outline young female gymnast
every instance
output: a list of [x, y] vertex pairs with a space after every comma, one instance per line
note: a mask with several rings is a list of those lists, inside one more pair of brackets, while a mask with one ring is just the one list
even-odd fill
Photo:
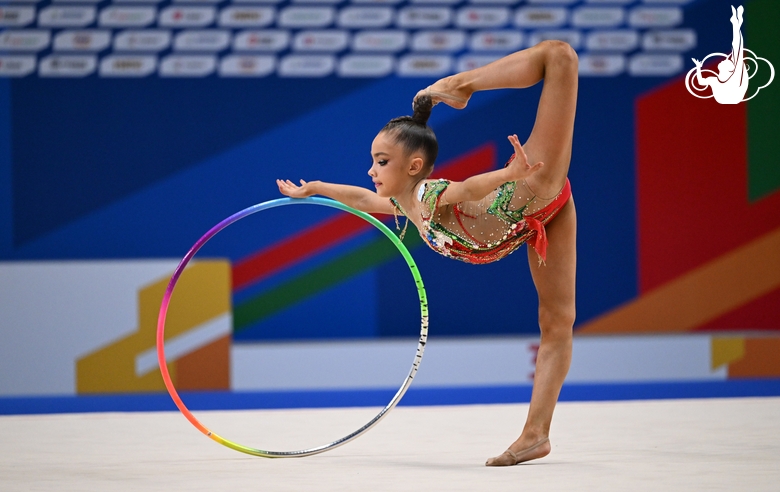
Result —
[[[578, 83], [577, 55], [569, 45], [558, 41], [546, 41], [528, 49], [512, 54], [483, 67], [444, 78], [417, 94], [413, 103], [414, 115], [391, 120], [374, 139], [371, 150], [373, 163], [368, 173], [374, 182], [376, 192], [355, 186], [300, 180], [300, 187], [288, 180], [276, 180], [282, 194], [298, 198], [317, 194], [329, 197], [368, 213], [403, 214], [416, 226], [427, 244], [441, 254], [471, 263], [486, 263], [506, 256], [527, 241], [531, 273], [539, 298], [538, 319], [541, 335], [530, 407], [521, 435], [504, 453], [487, 461], [487, 466], [506, 466], [544, 457], [551, 452], [549, 433], [553, 412], [571, 360], [572, 332], [575, 315], [576, 215], [567, 176], [571, 154]], [[461, 110], [475, 92], [504, 88], [526, 88], [540, 81], [544, 82], [533, 130], [523, 147], [515, 134], [508, 138], [516, 153], [502, 169], [476, 175], [461, 182], [429, 179], [438, 150], [435, 135], [426, 124], [432, 105], [441, 102]]]

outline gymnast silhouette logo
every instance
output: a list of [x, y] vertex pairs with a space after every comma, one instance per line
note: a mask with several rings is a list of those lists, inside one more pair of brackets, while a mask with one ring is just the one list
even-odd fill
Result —
[[[744, 41], [740, 30], [742, 25], [744, 8], [740, 6], [736, 9], [732, 6], [732, 15], [730, 19], [733, 28], [732, 49], [731, 54], [716, 53], [710, 54], [701, 61], [692, 59], [696, 66], [687, 73], [685, 80], [687, 90], [696, 97], [704, 99], [712, 97], [720, 104], [737, 104], [751, 99], [757, 95], [759, 91], [770, 84], [774, 77], [774, 68], [770, 62], [744, 47]], [[749, 82], [759, 71], [760, 62], [764, 62], [769, 69], [769, 80], [763, 85], [757, 87], [753, 93], [747, 97]], [[723, 58], [718, 64], [718, 73], [708, 69], [702, 69], [703, 64], [710, 58], [715, 57]], [[709, 95], [701, 95], [709, 93], [708, 88], [712, 89]]]

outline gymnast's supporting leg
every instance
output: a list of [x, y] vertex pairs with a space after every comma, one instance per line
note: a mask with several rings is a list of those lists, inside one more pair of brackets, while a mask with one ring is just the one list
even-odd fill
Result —
[[529, 265], [539, 298], [539, 324], [541, 332], [541, 342], [538, 353], [531, 401], [526, 421], [520, 436], [508, 449], [515, 455], [505, 453], [492, 459], [486, 464], [494, 466], [512, 465], [518, 462], [533, 460], [547, 455], [551, 449], [548, 439], [554, 409], [563, 383], [570, 365], [572, 353], [572, 331], [575, 318], [576, 226], [576, 210], [572, 198], [546, 228], [549, 241], [546, 265], [539, 265], [537, 255], [533, 248], [528, 247]]

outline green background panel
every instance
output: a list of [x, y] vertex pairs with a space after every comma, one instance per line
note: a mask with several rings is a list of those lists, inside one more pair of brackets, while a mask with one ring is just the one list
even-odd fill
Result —
[[[761, 90], [759, 94], [747, 103], [748, 139], [748, 197], [751, 202], [769, 195], [780, 188], [780, 84], [775, 79], [769, 86]], [[780, 35], [777, 30], [780, 26], [780, 0], [754, 0], [747, 5], [745, 15], [745, 46], [757, 55], [770, 61], [776, 70], [780, 67]], [[765, 63], [761, 62], [758, 73], [750, 83], [749, 94], [754, 93], [754, 86], [759, 87], [767, 82], [770, 73]]]

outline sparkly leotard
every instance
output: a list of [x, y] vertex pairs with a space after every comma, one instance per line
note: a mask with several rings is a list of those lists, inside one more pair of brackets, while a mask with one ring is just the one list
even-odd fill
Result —
[[[524, 181], [504, 183], [479, 201], [440, 205], [441, 199], [449, 184], [450, 180], [441, 179], [423, 182], [417, 194], [422, 206], [422, 228], [419, 233], [428, 246], [443, 255], [473, 264], [483, 264], [499, 260], [513, 252], [526, 242], [537, 252], [541, 264], [546, 260], [547, 237], [544, 226], [558, 214], [571, 196], [571, 188], [568, 179], [562, 190], [554, 198], [544, 199], [536, 196]], [[391, 197], [391, 202], [400, 212], [405, 214], [396, 200]]]

